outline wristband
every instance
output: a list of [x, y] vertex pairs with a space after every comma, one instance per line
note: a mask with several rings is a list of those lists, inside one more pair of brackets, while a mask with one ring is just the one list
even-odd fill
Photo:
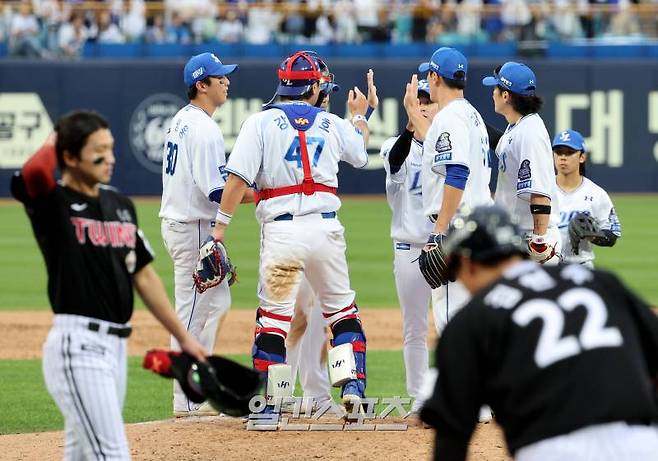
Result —
[[531, 214], [543, 214], [550, 215], [551, 211], [551, 205], [547, 205], [531, 204], [530, 206], [530, 210]]
[[367, 120], [368, 120], [374, 111], [375, 109], [374, 107], [368, 106], [368, 108], [365, 114], [366, 121]]
[[232, 218], [232, 215], [224, 212], [219, 209], [218, 210], [215, 219], [215, 221], [222, 224], [227, 225], [229, 224]]
[[365, 122], [367, 126], [368, 122], [368, 121], [365, 116], [361, 115], [362, 114], [358, 114], [353, 116], [351, 121], [353, 125], [356, 125], [357, 122]]

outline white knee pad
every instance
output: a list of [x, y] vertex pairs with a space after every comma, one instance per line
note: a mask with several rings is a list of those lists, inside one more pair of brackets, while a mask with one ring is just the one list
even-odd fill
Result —
[[284, 398], [293, 396], [293, 391], [291, 369], [290, 365], [284, 364], [273, 364], [268, 366], [268, 377], [266, 393], [266, 399], [268, 404], [273, 404], [276, 400], [280, 401]]
[[348, 381], [357, 379], [356, 364], [352, 344], [350, 343], [346, 343], [329, 349], [328, 355], [329, 371], [329, 376], [332, 386], [339, 387]]

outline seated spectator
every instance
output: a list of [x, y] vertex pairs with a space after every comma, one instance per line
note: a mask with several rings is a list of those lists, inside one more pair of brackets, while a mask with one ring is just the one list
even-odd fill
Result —
[[229, 9], [226, 13], [225, 17], [218, 22], [218, 32], [217, 37], [220, 42], [225, 43], [237, 43], [243, 40], [244, 26], [238, 15], [237, 11], [233, 9]]
[[176, 12], [174, 12], [171, 19], [171, 23], [165, 27], [166, 34], [165, 42], [170, 43], [189, 44], [192, 40], [192, 35], [190, 29], [183, 21], [181, 16]]
[[98, 24], [98, 30], [97, 41], [98, 43], [113, 44], [118, 44], [125, 43], [125, 37], [119, 28], [111, 19], [111, 15], [109, 11], [101, 11], [99, 15]]
[[164, 25], [164, 17], [162, 14], [158, 14], [148, 20], [150, 24], [147, 29], [145, 35], [145, 42], [148, 43], [160, 44], [166, 42], [166, 33]]
[[40, 30], [36, 18], [32, 13], [32, 8], [29, 2], [24, 1], [19, 4], [17, 13], [11, 19], [9, 30], [9, 47], [11, 56], [24, 57], [42, 57], [46, 54], [41, 45], [39, 38]]
[[59, 46], [59, 53], [65, 57], [75, 58], [80, 57], [83, 47], [89, 36], [88, 30], [84, 24], [84, 19], [82, 13], [78, 12], [73, 12], [68, 22], [63, 23], [59, 30], [58, 44]]

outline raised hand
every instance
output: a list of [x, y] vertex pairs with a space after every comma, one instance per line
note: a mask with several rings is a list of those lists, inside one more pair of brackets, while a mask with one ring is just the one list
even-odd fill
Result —
[[370, 107], [374, 109], [378, 107], [379, 101], [377, 94], [377, 89], [374, 83], [374, 71], [370, 68], [367, 73], [367, 83], [368, 87], [367, 100]]

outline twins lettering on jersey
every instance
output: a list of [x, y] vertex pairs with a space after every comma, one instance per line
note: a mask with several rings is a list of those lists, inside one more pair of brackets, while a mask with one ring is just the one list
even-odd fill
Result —
[[80, 244], [85, 244], [88, 240], [92, 245], [103, 247], [110, 246], [114, 248], [129, 248], [134, 249], [136, 244], [136, 227], [135, 223], [115, 221], [99, 221], [87, 218], [77, 217], [71, 217], [71, 222], [74, 226], [77, 239]]

